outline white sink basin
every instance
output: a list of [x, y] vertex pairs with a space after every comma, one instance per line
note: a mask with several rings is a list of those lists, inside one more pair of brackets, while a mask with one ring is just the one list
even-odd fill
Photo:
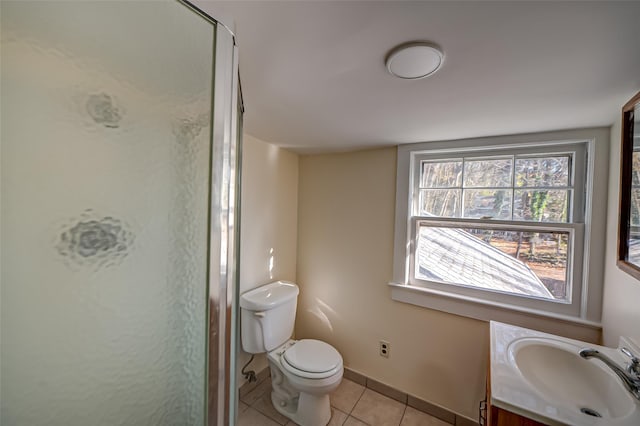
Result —
[[612, 371], [598, 360], [587, 360], [580, 357], [578, 353], [585, 345], [578, 347], [554, 339], [536, 338], [522, 338], [511, 343], [509, 349], [522, 376], [535, 391], [558, 404], [575, 407], [578, 411], [582, 409], [593, 414], [598, 413], [604, 418], [616, 418], [628, 415], [636, 408], [632, 397]]
[[548, 424], [575, 425], [640, 425], [640, 405], [626, 389], [612, 370], [597, 359], [583, 359], [579, 354], [580, 350], [587, 347], [596, 349], [620, 365], [624, 365], [625, 359], [619, 350], [600, 346], [500, 323], [491, 322], [491, 366], [492, 404], [505, 409]]

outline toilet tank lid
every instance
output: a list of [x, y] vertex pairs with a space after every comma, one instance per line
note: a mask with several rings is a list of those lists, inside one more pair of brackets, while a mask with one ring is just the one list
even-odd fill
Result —
[[251, 290], [241, 295], [240, 300], [240, 307], [248, 310], [255, 311], [269, 310], [295, 299], [299, 293], [298, 286], [294, 283], [283, 281], [276, 281]]

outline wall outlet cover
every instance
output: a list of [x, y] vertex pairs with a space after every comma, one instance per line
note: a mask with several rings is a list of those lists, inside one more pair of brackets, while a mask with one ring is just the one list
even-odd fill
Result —
[[380, 356], [384, 357], [389, 358], [390, 352], [390, 343], [386, 341], [381, 340], [379, 343], [379, 352]]

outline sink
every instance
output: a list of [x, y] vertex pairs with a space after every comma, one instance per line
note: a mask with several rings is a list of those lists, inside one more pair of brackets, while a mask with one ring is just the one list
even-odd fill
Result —
[[599, 360], [586, 360], [580, 357], [578, 353], [583, 347], [592, 346], [587, 344], [576, 346], [551, 338], [523, 338], [510, 343], [508, 350], [524, 380], [541, 396], [563, 406], [572, 407], [578, 412], [586, 415], [599, 416], [603, 418], [617, 418], [628, 416], [637, 407], [632, 397], [615, 374]]
[[633, 398], [613, 371], [596, 358], [586, 359], [580, 357], [579, 351], [584, 348], [595, 348], [619, 365], [624, 365], [627, 360], [618, 349], [605, 347], [497, 322], [491, 321], [491, 404], [546, 424], [561, 425], [640, 426], [640, 403]]

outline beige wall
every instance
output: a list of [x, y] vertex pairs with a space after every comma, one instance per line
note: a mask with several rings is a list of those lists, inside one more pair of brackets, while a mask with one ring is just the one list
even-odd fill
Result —
[[[347, 366], [370, 377], [471, 418], [476, 418], [478, 403], [484, 393], [486, 363], [488, 351], [488, 325], [482, 322], [392, 301], [387, 284], [392, 275], [393, 231], [395, 204], [396, 150], [391, 148], [343, 154], [303, 156], [300, 161], [298, 253], [298, 282], [301, 288], [296, 329], [296, 336], [322, 339], [335, 346], [341, 353]], [[382, 339], [391, 342], [390, 359], [378, 356], [378, 342]]]
[[604, 345], [617, 347], [619, 337], [622, 335], [634, 338], [635, 342], [640, 342], [640, 282], [619, 269], [616, 265], [617, 249], [617, 233], [619, 216], [618, 212], [619, 194], [620, 152], [620, 144], [621, 124], [619, 119], [612, 128], [611, 136], [608, 213], [605, 264], [605, 278], [603, 308], [603, 335]]
[[[275, 280], [296, 280], [296, 272], [297, 219], [298, 189], [298, 155], [245, 134], [243, 144], [241, 200], [240, 278], [240, 293]], [[258, 356], [250, 367], [258, 372], [267, 365], [265, 356]], [[238, 372], [250, 357], [241, 350], [238, 362]], [[243, 385], [244, 379], [238, 373], [238, 385]]]
[[[301, 287], [296, 328], [297, 337], [322, 339], [334, 345], [343, 355], [346, 366], [368, 376], [472, 419], [477, 419], [477, 405], [484, 395], [485, 374], [488, 351], [488, 323], [392, 301], [387, 283], [392, 277], [393, 231], [395, 207], [396, 149], [392, 148], [337, 154], [299, 156], [245, 135], [243, 156], [241, 263], [241, 292], [275, 279], [295, 280]], [[613, 129], [611, 155], [611, 175], [607, 251], [607, 264], [604, 311], [607, 344], [616, 344], [619, 332], [630, 334], [639, 314], [634, 301], [640, 300], [640, 284], [615, 268], [615, 206], [617, 198], [618, 127]], [[553, 321], [531, 320], [520, 325], [587, 340], [565, 325]], [[391, 342], [391, 355], [388, 360], [377, 355], [379, 339]], [[251, 366], [258, 371], [266, 365], [265, 357], [259, 357]], [[239, 368], [248, 358], [245, 353], [240, 355]], [[274, 251], [273, 270], [269, 267], [272, 247]]]
[[[305, 156], [300, 157], [298, 250], [297, 280], [301, 288], [296, 327], [297, 338], [316, 338], [329, 342], [342, 353], [346, 366], [379, 381], [469, 418], [477, 419], [478, 402], [484, 398], [489, 339], [489, 323], [393, 301], [387, 284], [392, 276], [395, 203], [396, 148], [388, 148], [361, 152]], [[561, 322], [523, 317], [518, 325], [584, 340], [596, 341], [599, 335]], [[387, 359], [378, 355], [379, 339], [391, 342], [391, 356]]]

